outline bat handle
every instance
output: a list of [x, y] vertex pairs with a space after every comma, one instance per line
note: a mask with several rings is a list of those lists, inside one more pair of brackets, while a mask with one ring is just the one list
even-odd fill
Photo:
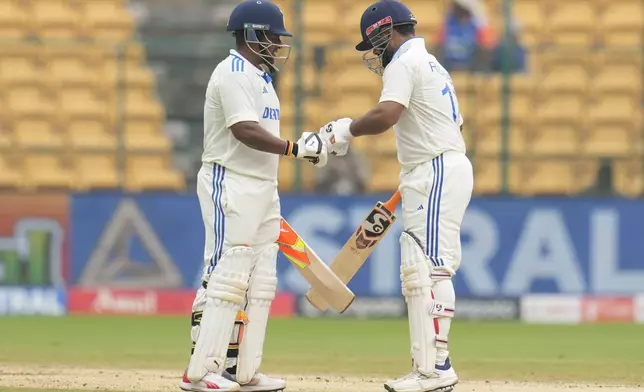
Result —
[[391, 212], [394, 212], [396, 209], [401, 200], [401, 194], [399, 190], [397, 190], [391, 197], [388, 201], [384, 203], [385, 208]]

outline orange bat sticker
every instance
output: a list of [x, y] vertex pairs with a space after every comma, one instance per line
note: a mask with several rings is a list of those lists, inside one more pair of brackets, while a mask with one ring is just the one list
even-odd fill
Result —
[[310, 261], [306, 252], [306, 246], [304, 242], [283, 218], [281, 221], [280, 235], [277, 241], [279, 248], [292, 263], [301, 268], [305, 268], [310, 265]]

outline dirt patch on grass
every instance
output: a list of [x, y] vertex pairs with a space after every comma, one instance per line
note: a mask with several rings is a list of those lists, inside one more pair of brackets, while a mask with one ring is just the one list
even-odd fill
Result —
[[[80, 390], [95, 391], [100, 390], [150, 392], [171, 391], [179, 391], [178, 384], [180, 373], [163, 370], [140, 370], [94, 369], [73, 367], [29, 366], [1, 366], [0, 371], [0, 390], [15, 388], [62, 390]], [[644, 388], [602, 385], [582, 383], [529, 383], [507, 382], [462, 381], [454, 391], [459, 392], [538, 392], [557, 391], [563, 388], [597, 392], [643, 392]], [[283, 375], [287, 381], [287, 391], [294, 392], [383, 392], [383, 379], [370, 379], [355, 377], [345, 377], [298, 375]]]

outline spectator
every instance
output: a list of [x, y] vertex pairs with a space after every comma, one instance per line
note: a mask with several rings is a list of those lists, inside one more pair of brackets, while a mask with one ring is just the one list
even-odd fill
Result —
[[330, 159], [325, 167], [316, 171], [317, 176], [316, 181], [316, 192], [321, 193], [340, 195], [347, 195], [363, 193], [366, 189], [366, 180], [368, 175], [366, 164], [359, 152], [350, 149], [347, 155], [334, 157]]
[[479, 0], [453, 0], [452, 4], [438, 38], [437, 57], [448, 71], [462, 70], [471, 71], [489, 71], [491, 54], [494, 47], [494, 38], [482, 5]]
[[502, 73], [506, 72], [515, 73], [521, 73], [526, 72], [526, 51], [520, 40], [520, 29], [519, 24], [515, 21], [511, 21], [510, 24], [509, 34], [506, 38], [505, 34], [503, 37], [495, 47], [491, 62], [492, 62], [491, 68], [492, 72], [497, 72]]

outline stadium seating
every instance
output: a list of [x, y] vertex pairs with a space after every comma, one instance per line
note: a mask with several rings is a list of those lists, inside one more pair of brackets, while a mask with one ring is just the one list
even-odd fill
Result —
[[80, 191], [87, 191], [101, 189], [114, 189], [118, 187], [120, 183], [119, 172], [117, 162], [117, 156], [112, 152], [105, 152], [98, 150], [82, 150], [73, 157], [73, 169], [76, 180], [75, 190]]
[[[184, 189], [185, 185], [172, 163], [172, 142], [162, 131], [166, 111], [156, 96], [156, 78], [147, 63], [143, 44], [134, 39], [135, 20], [125, 0], [0, 0], [0, 188], [89, 190], [125, 187], [129, 190]], [[529, 73], [522, 75], [503, 76], [452, 72], [465, 124], [464, 136], [476, 171], [475, 193], [497, 193], [502, 187], [503, 166], [507, 167], [507, 190], [520, 195], [571, 194], [591, 188], [601, 159], [612, 159], [616, 191], [629, 196], [644, 195], [644, 122], [642, 111], [644, 76], [644, 3], [639, 0], [512, 0], [512, 16], [519, 21], [521, 42], [529, 47]], [[368, 71], [353, 46], [360, 38], [358, 25], [361, 13], [373, 0], [301, 1], [304, 46], [292, 52], [292, 59], [277, 80], [281, 102], [281, 129], [284, 137], [295, 138], [296, 131], [314, 130], [335, 117], [358, 117], [376, 103], [381, 89], [380, 77]], [[373, 152], [366, 159], [372, 170], [368, 190], [392, 191], [398, 184], [395, 138], [391, 131], [377, 137], [357, 139], [353, 147]], [[419, 20], [417, 31], [433, 46], [450, 0], [405, 0]], [[504, 0], [484, 0], [493, 31], [500, 33], [505, 29]], [[279, 174], [281, 189], [291, 189], [299, 162], [283, 160]], [[297, 0], [276, 0], [286, 15], [287, 27], [295, 32]], [[296, 96], [297, 74], [293, 63], [302, 58], [301, 95]], [[311, 174], [304, 186], [312, 188]]]
[[18, 1], [14, 0], [0, 0], [0, 36], [5, 37], [8, 39], [18, 39], [26, 37], [28, 34], [27, 22], [29, 19], [29, 15], [27, 11], [21, 7]]
[[46, 1], [37, 1], [33, 3], [32, 10], [32, 23], [31, 31], [41, 37], [49, 39], [66, 39], [78, 37], [80, 34], [80, 24], [81, 16], [77, 9], [73, 7], [72, 3], [66, 0], [48, 0]]
[[618, 192], [624, 195], [634, 197], [641, 196], [644, 191], [644, 164], [641, 159], [630, 159], [617, 161], [614, 166], [614, 180], [615, 186]]
[[[23, 187], [23, 177], [21, 174], [18, 161], [7, 155], [0, 155], [0, 189], [14, 189]], [[2, 143], [2, 139], [0, 139], [0, 143]]]
[[[453, 72], [452, 77], [458, 93], [460, 109], [465, 119], [465, 139], [476, 170], [475, 193], [497, 193], [501, 188], [503, 135], [507, 135], [509, 165], [507, 186], [511, 192], [524, 195], [571, 194], [591, 188], [601, 159], [615, 159], [614, 171], [617, 191], [630, 196], [641, 195], [644, 188], [642, 111], [644, 62], [641, 47], [644, 36], [644, 4], [639, 0], [540, 0], [513, 0], [512, 15], [519, 21], [521, 42], [528, 47], [529, 72], [524, 75], [501, 76]], [[362, 114], [377, 102], [381, 87], [380, 79], [365, 68], [353, 46], [360, 36], [357, 27], [360, 16], [371, 0], [332, 0], [309, 7], [304, 17], [305, 43], [326, 47], [326, 64], [319, 75], [313, 71], [312, 56], [306, 56], [304, 66], [307, 97], [315, 101], [316, 112], [306, 114], [323, 120]], [[356, 139], [355, 148], [367, 148], [374, 154], [368, 159], [373, 171], [369, 190], [395, 190], [398, 181], [395, 142], [392, 132], [375, 139]], [[408, 5], [420, 20], [416, 30], [432, 45], [442, 23], [444, 13], [450, 1], [406, 0]], [[313, 17], [317, 13], [329, 10], [339, 3], [344, 4], [341, 19], [343, 35], [323, 34], [320, 20]], [[494, 32], [502, 33], [504, 29], [504, 0], [484, 0]], [[282, 101], [283, 112], [294, 114], [288, 107], [292, 101]], [[282, 95], [284, 90], [294, 88], [290, 81], [281, 85]], [[321, 88], [318, 92], [311, 84], [321, 78]], [[506, 83], [510, 88], [508, 96], [502, 93]], [[639, 176], [637, 180], [627, 181], [628, 176]], [[285, 172], [292, 173], [292, 168], [284, 167]]]
[[156, 84], [155, 77], [145, 63], [145, 51], [140, 43], [133, 41], [134, 21], [123, 0], [0, 0], [0, 188], [81, 190], [126, 188], [131, 191], [154, 189], [182, 190], [185, 186], [184, 178], [171, 166], [172, 143], [162, 131], [164, 111], [155, 94]]

